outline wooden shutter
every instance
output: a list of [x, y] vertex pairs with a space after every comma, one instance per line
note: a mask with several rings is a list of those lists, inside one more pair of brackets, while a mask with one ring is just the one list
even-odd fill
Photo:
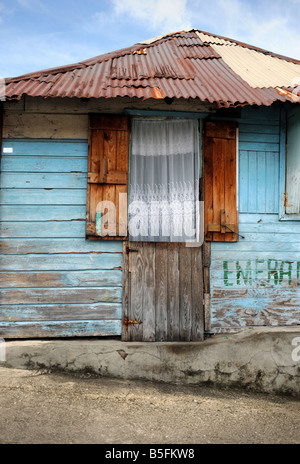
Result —
[[206, 122], [204, 137], [204, 185], [205, 217], [205, 239], [208, 241], [229, 241], [233, 242], [238, 241], [238, 219], [237, 196], [237, 125], [235, 122], [220, 121], [216, 122]]
[[[127, 235], [127, 204], [129, 160], [129, 121], [128, 117], [121, 115], [96, 115], [90, 115], [89, 122], [89, 141], [88, 164], [87, 207], [86, 237], [100, 237], [103, 239], [117, 239], [124, 240]], [[115, 207], [115, 216], [112, 211], [107, 209], [99, 211], [99, 202], [112, 202]]]

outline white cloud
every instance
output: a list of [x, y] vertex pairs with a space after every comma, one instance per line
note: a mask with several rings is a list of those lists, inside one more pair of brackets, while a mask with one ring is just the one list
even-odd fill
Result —
[[149, 0], [146, 2], [138, 0], [113, 0], [113, 4], [115, 13], [120, 16], [125, 15], [129, 16], [133, 19], [142, 23], [146, 26], [149, 26], [156, 31], [164, 33], [173, 32], [179, 30], [191, 28], [191, 13], [188, 7], [188, 0]]
[[256, 0], [252, 2], [237, 0], [211, 0], [209, 11], [205, 11], [198, 0], [190, 0], [189, 6], [193, 11], [193, 27], [248, 43], [255, 46], [281, 54], [296, 58], [300, 58], [300, 32], [298, 22], [300, 14], [300, 0], [288, 0], [283, 4], [281, 0]]

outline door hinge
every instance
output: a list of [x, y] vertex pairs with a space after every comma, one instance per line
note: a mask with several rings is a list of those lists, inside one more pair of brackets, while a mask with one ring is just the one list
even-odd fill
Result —
[[126, 253], [129, 254], [129, 252], [139, 252], [139, 250], [137, 249], [133, 249], [127, 246], [126, 249]]
[[125, 317], [124, 320], [124, 324], [125, 326], [137, 324], [142, 324], [142, 321], [140, 320], [132, 320], [127, 317]]

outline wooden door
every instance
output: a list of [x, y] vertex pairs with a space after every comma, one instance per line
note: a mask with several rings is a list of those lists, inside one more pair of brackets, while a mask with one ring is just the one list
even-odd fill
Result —
[[123, 325], [122, 340], [127, 341], [201, 341], [204, 337], [203, 291], [202, 247], [186, 247], [185, 244], [138, 242], [124, 242], [123, 255]]

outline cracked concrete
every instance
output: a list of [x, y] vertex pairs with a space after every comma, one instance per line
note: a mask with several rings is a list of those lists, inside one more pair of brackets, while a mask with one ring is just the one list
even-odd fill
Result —
[[157, 343], [123, 342], [118, 340], [98, 339], [86, 339], [16, 340], [6, 341], [6, 359], [5, 366], [22, 369], [44, 369], [77, 372], [88, 372], [101, 376], [114, 378], [148, 380], [176, 384], [211, 385], [225, 387], [236, 387], [261, 392], [289, 394], [300, 397], [300, 349], [294, 341], [300, 334], [300, 328], [249, 329], [237, 334], [215, 335], [203, 342], [191, 343]]

